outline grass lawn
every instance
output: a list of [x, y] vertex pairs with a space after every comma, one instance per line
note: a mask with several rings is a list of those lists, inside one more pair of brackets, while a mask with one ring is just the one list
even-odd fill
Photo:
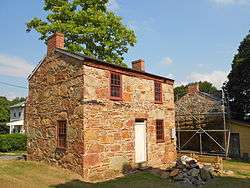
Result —
[[[166, 188], [171, 187], [175, 188], [188, 187], [184, 185], [178, 185], [171, 183], [167, 180], [161, 179], [160, 177], [147, 173], [140, 173], [134, 174], [121, 178], [114, 180], [96, 184], [86, 183], [83, 182], [80, 176], [63, 169], [49, 166], [41, 163], [32, 162], [16, 161], [6, 161], [0, 160], [0, 187], [7, 188], [16, 188], [23, 187], [27, 188], [32, 187], [41, 187], [72, 188], [84, 187], [89, 188], [96, 188], [100, 187], [109, 188], [129, 188], [127, 187], [136, 188]], [[250, 188], [250, 163], [246, 163], [237, 161], [225, 161], [224, 166], [226, 170], [231, 170], [235, 172], [234, 176], [228, 177], [217, 177], [202, 187], [205, 188], [213, 187], [222, 188]]]
[[0, 152], [0, 156], [5, 156], [6, 155], [13, 156], [17, 156], [22, 155], [28, 153], [25, 151], [16, 151], [12, 152]]

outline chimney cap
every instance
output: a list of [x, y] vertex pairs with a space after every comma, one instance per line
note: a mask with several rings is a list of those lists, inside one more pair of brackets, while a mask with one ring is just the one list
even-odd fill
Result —
[[140, 59], [132, 61], [132, 64], [140, 62], [145, 62], [144, 59]]
[[60, 32], [55, 32], [51, 34], [47, 39], [48, 40], [55, 36], [65, 37], [64, 36], [64, 34]]
[[139, 71], [143, 71], [144, 73], [145, 69], [145, 63], [143, 59], [140, 59], [132, 61], [132, 69]]

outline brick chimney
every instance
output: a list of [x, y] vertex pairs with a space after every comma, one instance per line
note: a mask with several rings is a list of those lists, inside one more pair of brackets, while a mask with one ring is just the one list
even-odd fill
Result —
[[140, 59], [138, 60], [132, 61], [132, 69], [139, 71], [140, 71], [144, 72], [145, 70], [145, 65], [144, 60]]
[[187, 89], [187, 93], [190, 94], [194, 94], [198, 92], [199, 92], [199, 83], [195, 83], [195, 84], [188, 85]]
[[64, 47], [64, 34], [62, 33], [56, 32], [48, 38], [47, 45], [47, 55], [51, 54], [55, 48], [59, 48], [63, 49]]

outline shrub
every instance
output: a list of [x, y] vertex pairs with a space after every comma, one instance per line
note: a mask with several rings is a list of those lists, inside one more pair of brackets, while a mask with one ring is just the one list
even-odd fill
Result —
[[0, 152], [18, 151], [22, 151], [26, 150], [26, 142], [27, 140], [26, 135], [20, 134], [2, 134], [4, 135], [0, 135]]

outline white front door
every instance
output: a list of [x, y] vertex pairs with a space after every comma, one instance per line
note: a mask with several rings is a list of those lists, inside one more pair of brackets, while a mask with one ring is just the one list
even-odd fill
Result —
[[146, 161], [147, 160], [146, 153], [146, 122], [135, 122], [135, 162], [137, 163], [141, 163]]

